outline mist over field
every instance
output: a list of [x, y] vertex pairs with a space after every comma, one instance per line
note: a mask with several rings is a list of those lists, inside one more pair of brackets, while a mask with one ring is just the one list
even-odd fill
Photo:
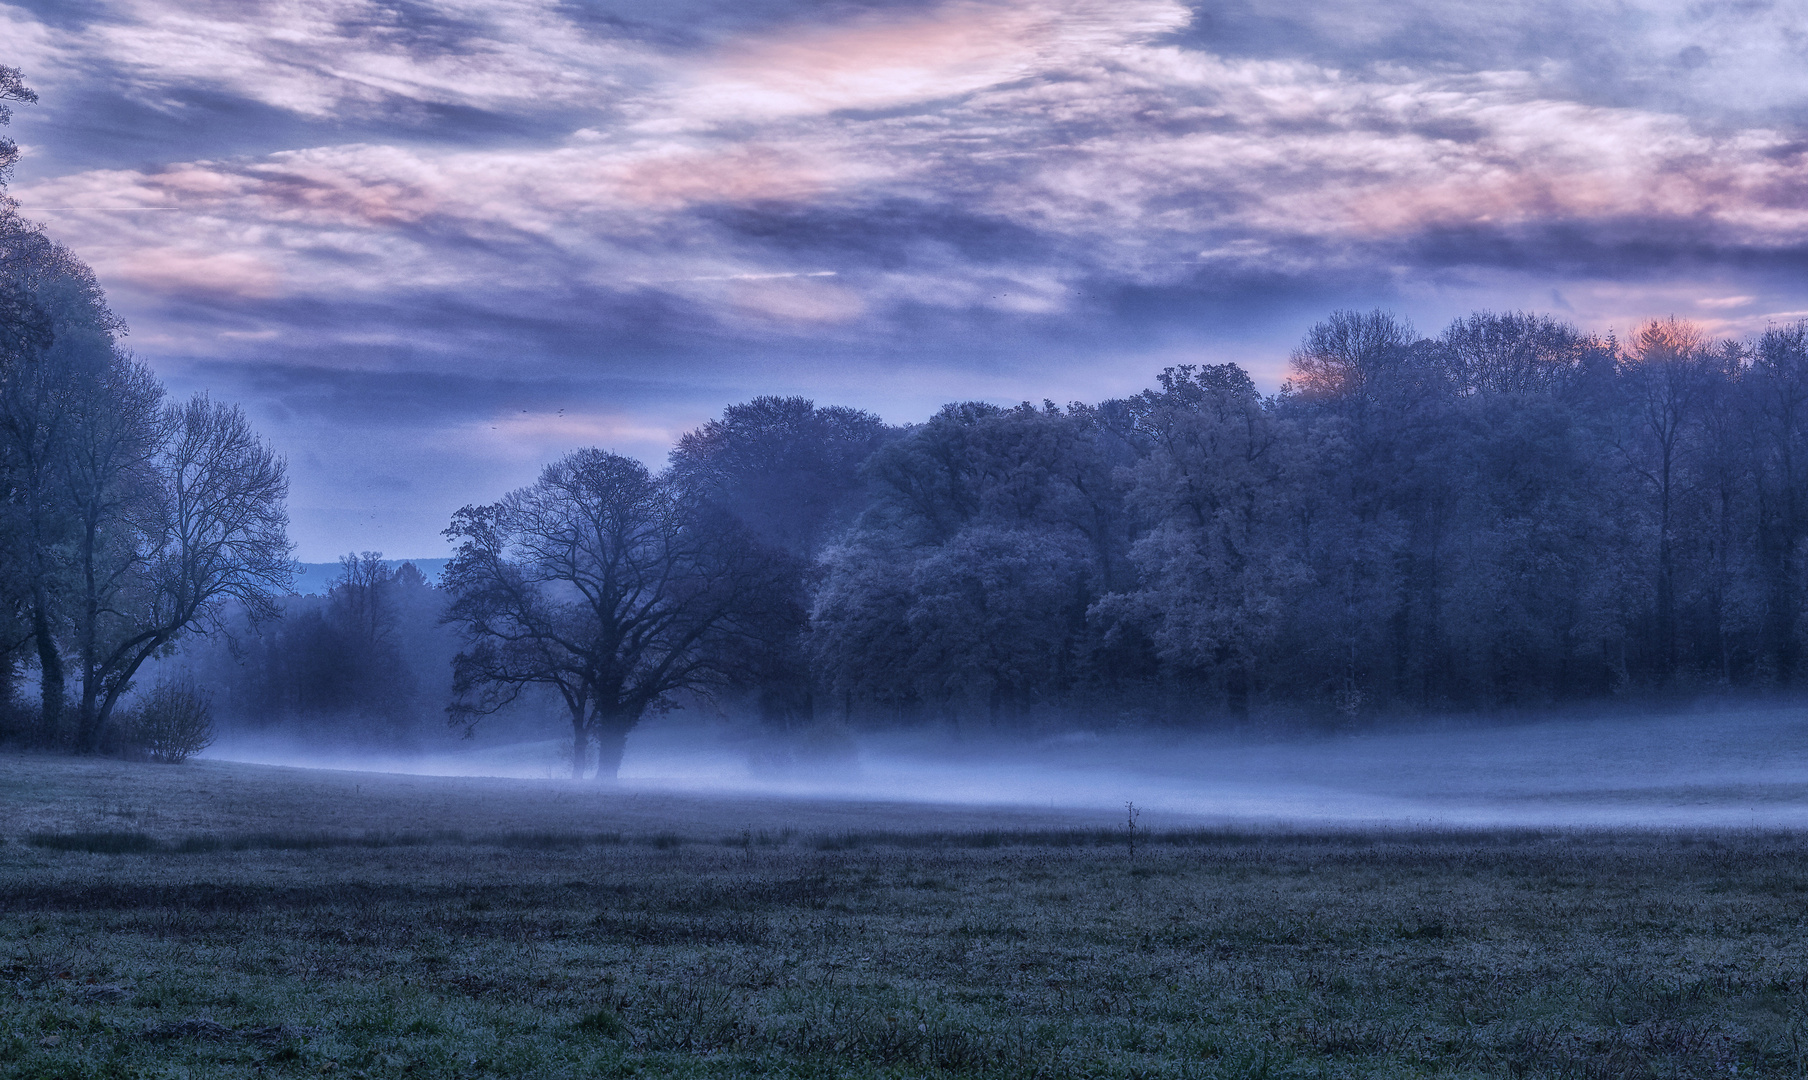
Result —
[[[1132, 801], [1157, 825], [1230, 824], [1317, 827], [1493, 827], [1798, 828], [1808, 825], [1808, 726], [1798, 705], [1668, 710], [1658, 715], [1517, 717], [1493, 722], [1421, 722], [1408, 729], [1284, 738], [1075, 731], [1032, 739], [916, 733], [848, 736], [811, 756], [721, 725], [666, 721], [649, 724], [630, 737], [619, 777], [622, 791], [820, 798], [848, 805], [849, 820], [867, 820], [857, 803], [917, 802], [1119, 812]], [[569, 776], [569, 748], [562, 739], [402, 754], [385, 749], [309, 747], [300, 740], [225, 738], [205, 755], [214, 759], [301, 767], [424, 775], [562, 779]]]

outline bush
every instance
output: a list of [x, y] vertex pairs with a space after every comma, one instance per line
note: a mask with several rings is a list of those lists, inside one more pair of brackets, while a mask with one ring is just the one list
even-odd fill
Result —
[[207, 748], [214, 740], [211, 706], [213, 696], [187, 680], [159, 682], [140, 700], [131, 717], [132, 740], [150, 760], [165, 763], [179, 763]]

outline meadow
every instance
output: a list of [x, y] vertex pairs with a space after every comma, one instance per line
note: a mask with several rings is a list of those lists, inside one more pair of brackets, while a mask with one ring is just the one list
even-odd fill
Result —
[[854, 1077], [1797, 1077], [1808, 1073], [1808, 841], [1795, 831], [1288, 828], [1217, 825], [1105, 813], [676, 794], [538, 781], [358, 774], [201, 761], [175, 766], [10, 755], [0, 760], [0, 1068], [5, 1077], [393, 1076], [398, 1077], [735, 1076]]

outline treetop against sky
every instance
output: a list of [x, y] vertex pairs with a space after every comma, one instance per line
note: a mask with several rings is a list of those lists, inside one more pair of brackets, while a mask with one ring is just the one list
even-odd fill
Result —
[[792, 0], [626, 2], [305, 0], [199, 6], [173, 0], [0, 1], [0, 62], [21, 68], [42, 101], [14, 108], [21, 208], [94, 266], [138, 351], [179, 394], [202, 388], [244, 403], [291, 463], [294, 533], [307, 560], [358, 548], [437, 556], [449, 512], [528, 482], [542, 464], [578, 445], [603, 445], [659, 463], [676, 436], [737, 400], [793, 392], [915, 421], [946, 400], [1098, 399], [1143, 388], [1166, 363], [1239, 361], [1270, 390], [1303, 329], [1330, 308], [1389, 306], [1431, 331], [1474, 307], [1539, 309], [1600, 333], [1675, 313], [1716, 334], [1750, 334], [1808, 313], [1803, 100], [1808, 94], [1808, 11], [1783, 3], [1466, 2], [1070, 0], [800, 4]]

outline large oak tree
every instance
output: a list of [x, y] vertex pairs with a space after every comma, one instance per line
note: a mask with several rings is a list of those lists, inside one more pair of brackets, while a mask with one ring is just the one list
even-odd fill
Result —
[[463, 507], [445, 534], [459, 545], [442, 581], [453, 597], [446, 618], [462, 628], [467, 646], [455, 660], [453, 721], [470, 725], [510, 703], [531, 687], [550, 688], [563, 703], [573, 731], [573, 778], [582, 778], [594, 744], [598, 780], [616, 777], [629, 733], [648, 712], [670, 707], [679, 691], [706, 689], [734, 675], [727, 660], [743, 653], [732, 641], [760, 638], [776, 598], [782, 604], [786, 584], [742, 526], [648, 471], [639, 461], [597, 449], [583, 449], [547, 466], [539, 480], [492, 505]]

